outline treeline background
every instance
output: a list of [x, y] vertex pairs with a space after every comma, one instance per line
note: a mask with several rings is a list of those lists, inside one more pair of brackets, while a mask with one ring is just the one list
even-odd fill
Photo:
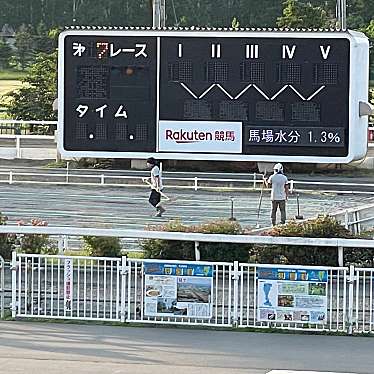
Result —
[[[62, 27], [73, 24], [86, 25], [148, 26], [152, 24], [152, 0], [16, 0], [0, 0], [0, 25], [9, 24], [16, 28], [23, 24], [36, 26], [43, 22], [47, 28]], [[167, 26], [231, 26], [233, 18], [237, 19], [241, 27], [276, 27], [277, 17], [281, 16], [285, 1], [275, 0], [166, 0]], [[374, 18], [374, 0], [347, 0], [347, 23], [350, 28], [362, 28], [369, 24]], [[336, 0], [311, 0], [302, 2], [323, 8], [331, 18], [335, 17]]]

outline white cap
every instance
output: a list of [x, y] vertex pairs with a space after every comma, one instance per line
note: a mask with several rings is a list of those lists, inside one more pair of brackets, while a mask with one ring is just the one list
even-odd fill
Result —
[[283, 165], [280, 163], [278, 163], [274, 165], [273, 170], [277, 172], [281, 171], [282, 173], [283, 171]]

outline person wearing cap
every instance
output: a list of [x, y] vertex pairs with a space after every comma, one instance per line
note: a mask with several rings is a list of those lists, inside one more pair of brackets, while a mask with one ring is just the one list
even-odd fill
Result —
[[150, 176], [149, 181], [150, 179], [151, 192], [149, 198], [149, 202], [152, 206], [156, 208], [156, 212], [155, 216], [160, 217], [165, 212], [165, 208], [161, 204], [161, 192], [163, 188], [161, 171], [160, 170], [159, 165], [156, 159], [152, 157], [147, 159], [147, 166], [150, 170]]
[[274, 174], [270, 176], [266, 181], [265, 179], [266, 186], [271, 185], [271, 199], [272, 203], [271, 216], [272, 226], [276, 225], [276, 218], [278, 207], [281, 214], [281, 224], [285, 224], [286, 220], [286, 201], [288, 197], [288, 191], [289, 193], [288, 185], [288, 181], [287, 177], [283, 173], [283, 164], [278, 163], [273, 166]]

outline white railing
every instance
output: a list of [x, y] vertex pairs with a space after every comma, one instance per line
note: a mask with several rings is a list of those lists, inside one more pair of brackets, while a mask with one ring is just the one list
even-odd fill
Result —
[[[71, 319], [119, 321], [124, 319], [120, 303], [120, 297], [122, 276], [120, 272], [123, 267], [119, 258], [105, 258], [76, 256], [72, 257], [24, 254], [17, 254], [14, 251], [12, 261], [13, 276], [12, 281], [12, 315], [20, 317], [37, 317], [59, 319]], [[69, 279], [67, 280], [67, 267], [69, 267]]]
[[[98, 172], [94, 173], [87, 170], [65, 168], [58, 171], [44, 171], [32, 172], [18, 171], [14, 169], [0, 171], [0, 183], [15, 184], [44, 184], [57, 185], [61, 184], [76, 185], [85, 185], [114, 187], [147, 187], [141, 180], [145, 175], [145, 171], [137, 173], [139, 175], [116, 175], [112, 173]], [[166, 187], [176, 189], [190, 189], [195, 191], [202, 190], [216, 190], [239, 191], [260, 190], [263, 185], [263, 174], [255, 173], [249, 173], [244, 176], [247, 178], [220, 178], [195, 176], [187, 177], [182, 177], [172, 174], [181, 174], [176, 172], [165, 172], [163, 179]], [[342, 183], [315, 181], [306, 181], [290, 180], [290, 191], [299, 193], [312, 191], [338, 193], [345, 194], [370, 195], [374, 195], [374, 184], [366, 183]], [[121, 172], [119, 169], [113, 172]]]
[[337, 249], [338, 266], [343, 266], [344, 254], [344, 248], [374, 248], [374, 240], [331, 238], [282, 237], [251, 235], [202, 234], [198, 233], [172, 232], [137, 230], [109, 229], [83, 228], [32, 226], [16, 226], [0, 225], [0, 234], [12, 233], [13, 234], [33, 234], [56, 235], [63, 241], [65, 236], [100, 236], [124, 238], [131, 239], [135, 238], [140, 239], [157, 239], [187, 241], [191, 241], [195, 243], [195, 250], [196, 260], [200, 260], [199, 242], [251, 244], [278, 245], [314, 246], [321, 247], [332, 247]]
[[[62, 172], [29, 172], [12, 170], [6, 171], [0, 171], [1, 178], [0, 183], [15, 184], [56, 184], [108, 186], [119, 186], [147, 187], [142, 180], [143, 175], [129, 175], [125, 176], [101, 173], [97, 173], [87, 174], [78, 169], [72, 170], [67, 168], [60, 171]], [[258, 189], [263, 183], [262, 174], [254, 173], [249, 173], [247, 179], [221, 178], [187, 177], [182, 177], [172, 176], [172, 173], [168, 173], [168, 176], [164, 176], [163, 179], [168, 188], [192, 189], [196, 191], [199, 189], [222, 189], [223, 185], [227, 188], [238, 190]]]
[[[213, 266], [212, 316], [208, 318], [189, 318], [184, 316], [160, 317], [151, 317], [144, 314], [144, 264], [158, 260], [72, 256], [57, 256], [22, 254], [13, 253], [12, 264], [12, 299], [11, 308], [13, 317], [34, 317], [152, 323], [227, 326], [272, 327], [286, 329], [296, 329], [359, 332], [373, 332], [373, 296], [374, 269], [347, 267], [343, 266], [343, 248], [374, 248], [374, 241], [370, 240], [327, 238], [267, 237], [263, 236], [208, 234], [127, 230], [25, 226], [0, 226], [0, 233], [62, 235], [88, 235], [151, 239], [186, 240], [195, 242], [196, 260], [200, 259], [198, 242], [223, 242], [255, 244], [318, 246], [337, 247], [340, 267], [284, 265], [265, 265], [241, 263], [205, 262], [195, 262], [195, 264], [208, 264]], [[257, 302], [257, 270], [264, 266], [269, 267], [326, 270], [328, 274], [327, 295], [328, 299], [327, 306], [328, 317], [326, 322], [322, 324], [287, 322], [261, 322], [256, 318]], [[186, 262], [161, 260], [165, 263], [184, 263]]]
[[[8, 144], [0, 146], [0, 157], [7, 159], [34, 159], [39, 160], [52, 159], [56, 159], [57, 153], [56, 146], [50, 147], [46, 147], [43, 143], [47, 142], [49, 143], [54, 142], [55, 138], [54, 136], [44, 135], [0, 135], [0, 141], [13, 141], [13, 147]], [[24, 140], [34, 140], [39, 143], [39, 146], [31, 146], [26, 144], [22, 145]]]
[[5, 305], [4, 301], [5, 299], [5, 276], [4, 278], [5, 272], [5, 267], [4, 260], [2, 256], [0, 256], [0, 317], [3, 318], [4, 318]]
[[351, 283], [355, 294], [353, 301], [352, 320], [354, 331], [359, 331], [365, 333], [374, 333], [374, 293], [373, 289], [374, 277], [374, 268], [354, 268], [354, 278]]
[[[131, 323], [178, 324], [223, 327], [247, 327], [315, 331], [322, 331], [354, 333], [373, 333], [373, 295], [374, 269], [360, 268], [346, 268], [315, 266], [246, 264], [248, 263], [194, 262], [193, 266], [211, 266], [213, 270], [211, 283], [210, 314], [203, 317], [189, 317], [183, 314], [167, 315], [146, 313], [146, 294], [145, 264], [186, 265], [186, 261], [151, 260], [119, 258], [100, 258], [19, 254], [14, 253], [12, 260], [12, 297], [11, 308], [13, 317], [26, 318], [41, 318], [116, 321]], [[264, 322], [258, 317], [257, 293], [259, 289], [258, 272], [262, 268], [275, 268], [285, 271], [289, 270], [321, 272], [327, 272], [327, 282], [325, 287], [326, 305], [326, 314], [321, 322], [301, 322], [285, 320], [268, 321]]]
[[330, 213], [329, 215], [336, 218], [339, 221], [344, 223], [344, 226], [354, 234], [359, 234], [366, 229], [373, 227], [374, 219], [374, 204], [366, 204], [358, 207], [351, 208], [345, 209]]

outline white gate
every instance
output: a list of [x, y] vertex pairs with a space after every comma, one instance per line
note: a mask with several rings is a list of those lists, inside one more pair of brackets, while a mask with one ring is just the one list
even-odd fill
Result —
[[104, 258], [75, 256], [71, 257], [61, 256], [18, 254], [14, 252], [12, 262], [12, 316], [17, 317], [32, 317], [95, 320], [120, 321], [122, 317], [120, 299], [122, 276], [121, 271], [123, 258]]
[[374, 333], [374, 284], [374, 268], [354, 268], [354, 295], [352, 315], [353, 315], [353, 328], [354, 332], [367, 333]]

